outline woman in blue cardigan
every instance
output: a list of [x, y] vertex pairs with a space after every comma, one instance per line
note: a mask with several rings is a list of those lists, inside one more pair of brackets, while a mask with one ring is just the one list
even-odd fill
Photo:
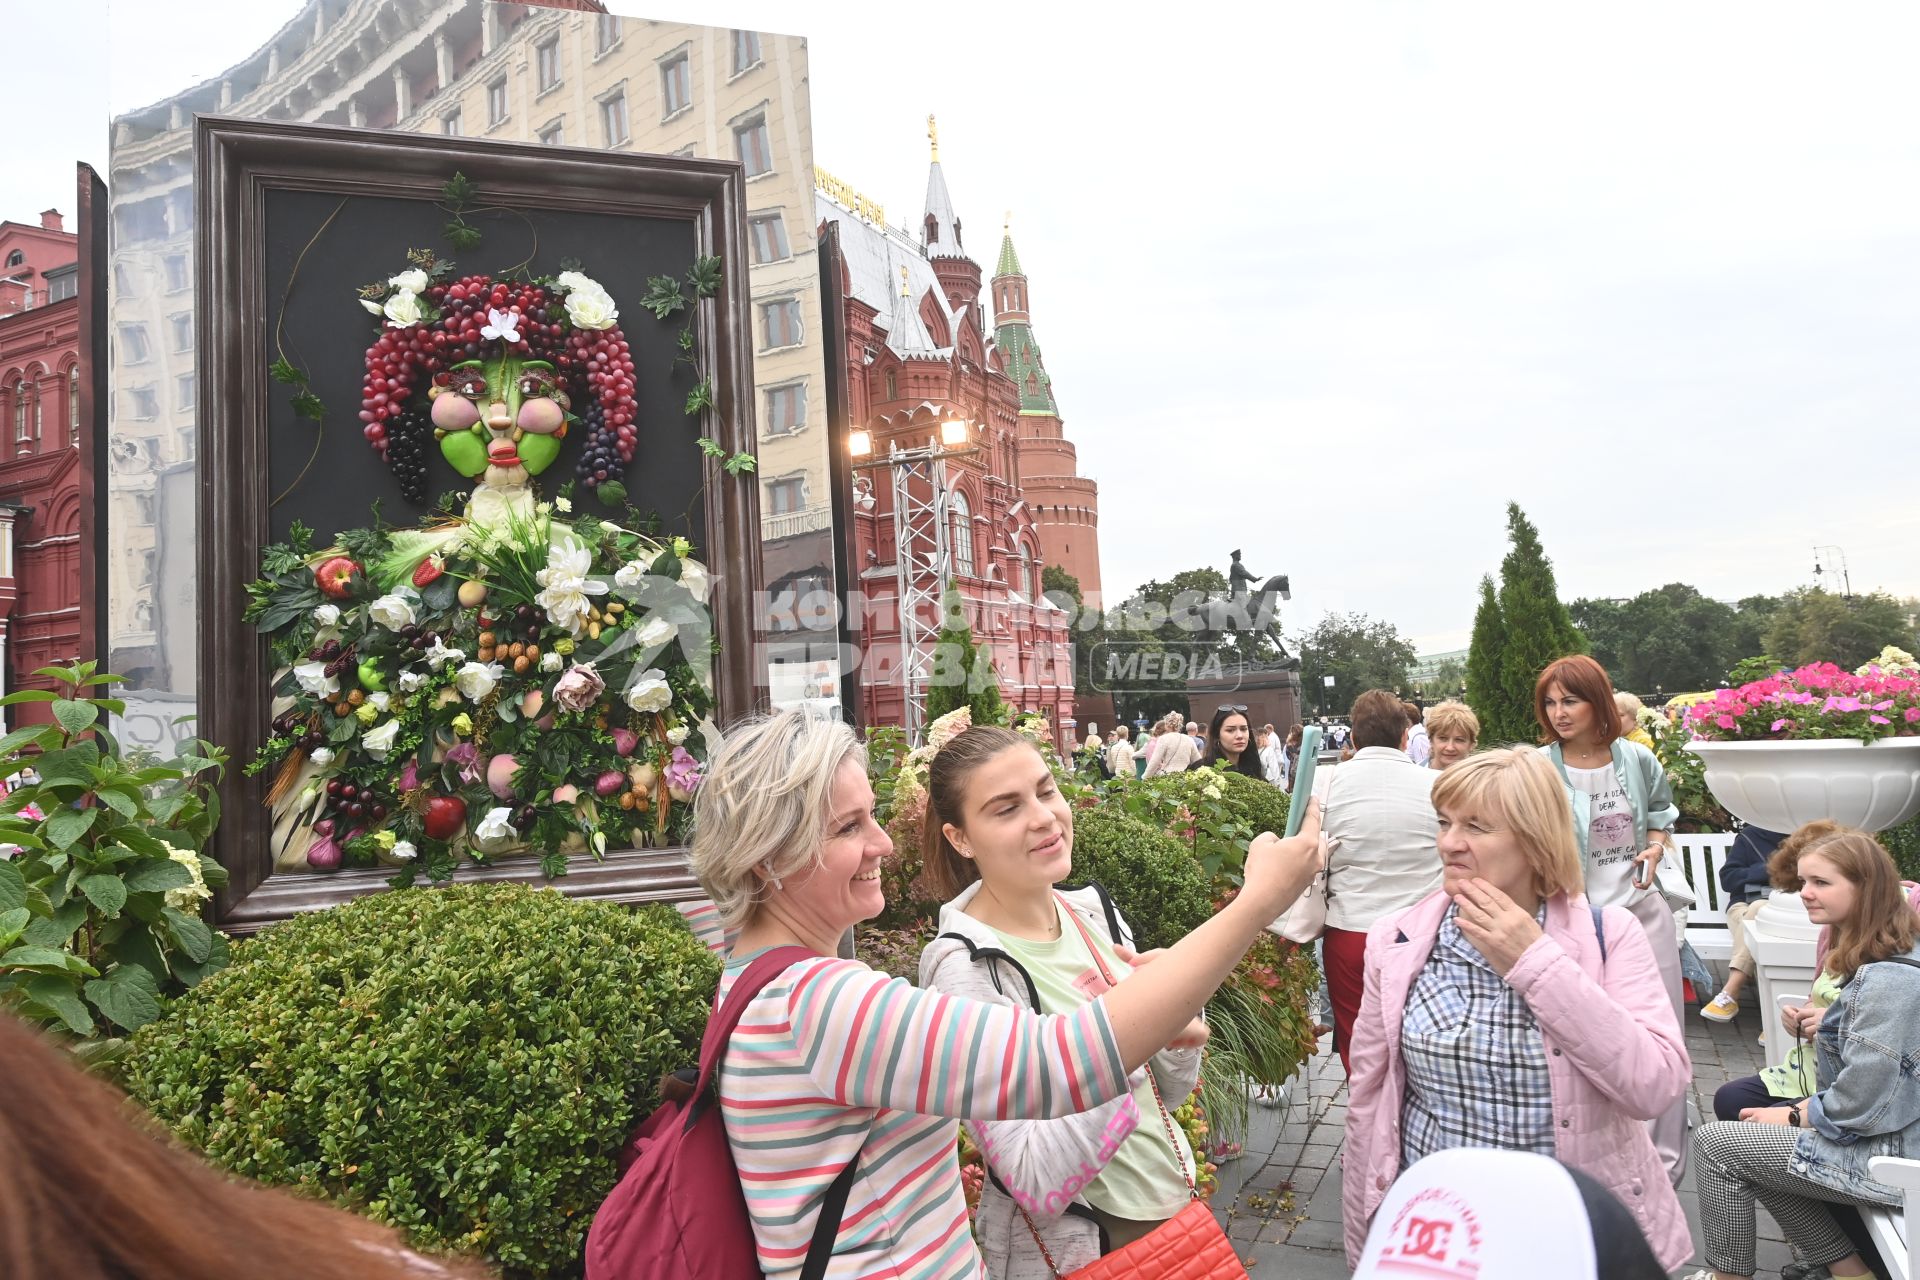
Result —
[[[1658, 865], [1670, 849], [1673, 827], [1679, 816], [1663, 767], [1652, 751], [1627, 739], [1607, 671], [1591, 657], [1575, 654], [1549, 663], [1536, 682], [1535, 707], [1545, 754], [1550, 757], [1566, 786], [1585, 875], [1585, 896], [1594, 907], [1624, 906], [1645, 928], [1678, 1022], [1684, 1024], [1679, 937], [1672, 911], [1654, 883]], [[1652, 1137], [1675, 1184], [1684, 1174], [1687, 1151], [1685, 1098], [1652, 1124]]]

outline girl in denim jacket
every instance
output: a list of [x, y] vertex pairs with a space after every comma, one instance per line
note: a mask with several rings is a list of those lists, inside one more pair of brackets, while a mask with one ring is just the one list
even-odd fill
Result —
[[1809, 1264], [1826, 1266], [1835, 1280], [1872, 1275], [1828, 1210], [1829, 1204], [1898, 1206], [1902, 1194], [1870, 1177], [1869, 1162], [1874, 1156], [1920, 1157], [1920, 927], [1890, 855], [1867, 833], [1843, 829], [1806, 843], [1789, 879], [1776, 866], [1776, 882], [1798, 890], [1812, 920], [1831, 931], [1826, 967], [1843, 983], [1836, 1001], [1824, 1011], [1809, 1007], [1804, 1014], [1817, 1046], [1816, 1092], [1796, 1104], [1744, 1110], [1741, 1120], [1709, 1124], [1695, 1131], [1694, 1142], [1706, 1257], [1712, 1269], [1696, 1271], [1688, 1280], [1742, 1280], [1755, 1274], [1755, 1201], [1764, 1203]]

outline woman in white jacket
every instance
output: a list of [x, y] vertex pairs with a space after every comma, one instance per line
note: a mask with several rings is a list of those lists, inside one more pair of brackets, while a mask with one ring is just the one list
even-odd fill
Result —
[[[1053, 887], [1071, 874], [1073, 814], [1044, 759], [1026, 739], [1005, 729], [983, 726], [968, 729], [943, 747], [931, 762], [924, 868], [936, 891], [952, 897], [941, 910], [939, 934], [921, 955], [920, 985], [949, 995], [1058, 1014], [1092, 1000], [1146, 959], [1133, 954], [1128, 926], [1099, 886], [1060, 892]], [[1052, 1280], [1150, 1232], [1188, 1203], [1195, 1174], [1194, 1156], [1170, 1114], [1194, 1088], [1207, 1027], [1197, 1017], [1175, 1041], [1132, 1075], [1132, 1091], [1089, 1111], [1056, 1119], [970, 1122], [990, 1174], [979, 1205], [975, 1232], [992, 1280]]]

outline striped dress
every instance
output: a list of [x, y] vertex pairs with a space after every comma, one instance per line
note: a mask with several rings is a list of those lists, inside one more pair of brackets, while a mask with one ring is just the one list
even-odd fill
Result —
[[[760, 1263], [769, 1280], [791, 1280], [803, 1265], [825, 1191], [851, 1158], [860, 1162], [827, 1273], [829, 1280], [976, 1280], [986, 1274], [969, 1228], [956, 1154], [956, 1119], [1052, 1118], [1089, 1109], [1126, 1091], [1126, 1076], [1102, 999], [1053, 1017], [924, 991], [853, 961], [820, 957], [791, 967], [752, 1002], [733, 1037], [720, 1074], [721, 1110], [753, 1223]], [[722, 995], [754, 956], [731, 959], [722, 980]]]

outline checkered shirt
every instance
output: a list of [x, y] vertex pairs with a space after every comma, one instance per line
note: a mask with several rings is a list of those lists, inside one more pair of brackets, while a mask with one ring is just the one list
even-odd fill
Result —
[[[1541, 1031], [1526, 1002], [1495, 971], [1458, 929], [1456, 904], [1444, 916], [1432, 952], [1410, 992], [1402, 1023], [1402, 1055], [1407, 1078], [1402, 1122], [1402, 1170], [1434, 1151], [1459, 1147], [1504, 1149], [1555, 1155], [1551, 1085]], [[1544, 902], [1535, 918], [1544, 925]]]

